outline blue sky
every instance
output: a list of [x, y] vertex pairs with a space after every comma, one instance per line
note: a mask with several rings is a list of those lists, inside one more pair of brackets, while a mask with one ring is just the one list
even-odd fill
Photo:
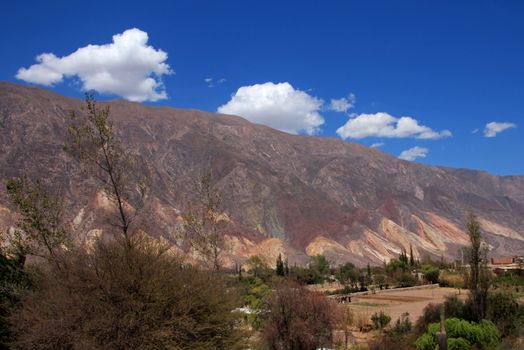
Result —
[[[0, 20], [0, 42], [2, 49], [0, 80], [36, 84], [69, 96], [81, 97], [83, 89], [96, 87], [102, 99], [122, 97], [147, 103], [240, 114], [251, 120], [291, 132], [343, 138], [370, 146], [379, 144], [383, 151], [398, 157], [405, 150], [404, 158], [427, 164], [479, 169], [502, 175], [524, 175], [524, 1], [190, 1], [129, 1], [93, 1], [11, 1], [4, 4]], [[53, 53], [37, 62], [35, 57], [43, 53]], [[113, 36], [118, 34], [120, 39], [113, 43]]]

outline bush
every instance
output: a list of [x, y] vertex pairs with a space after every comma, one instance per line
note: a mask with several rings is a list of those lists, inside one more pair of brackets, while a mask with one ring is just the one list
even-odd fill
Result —
[[[457, 296], [453, 295], [454, 296], [447, 296], [443, 304], [446, 317], [453, 318], [453, 317], [468, 320], [472, 320], [472, 314], [470, 305], [461, 300]], [[440, 322], [440, 309], [442, 304], [436, 304], [430, 303], [425, 307], [421, 316], [417, 321], [415, 327], [417, 333], [420, 334], [424, 333], [430, 323]]]
[[386, 326], [388, 325], [391, 320], [391, 317], [382, 311], [380, 311], [375, 313], [371, 316], [371, 320], [375, 329], [382, 329]]
[[470, 350], [471, 348], [471, 343], [465, 339], [463, 338], [450, 338], [448, 341], [448, 350]]
[[22, 269], [18, 261], [8, 258], [1, 253], [0, 254], [0, 349], [7, 348], [7, 344], [9, 340], [10, 335], [8, 317], [14, 306], [18, 302], [20, 294], [30, 287], [30, 281], [29, 277]]
[[439, 276], [438, 282], [441, 287], [461, 288], [465, 288], [464, 277], [462, 274], [458, 273], [448, 272], [442, 271]]
[[495, 324], [503, 336], [516, 335], [522, 328], [524, 324], [524, 307], [519, 305], [515, 296], [510, 292], [499, 291], [490, 294], [488, 297], [488, 303], [487, 318]]
[[409, 273], [407, 272], [403, 272], [396, 280], [397, 286], [400, 287], [410, 287], [416, 285], [416, 278]]
[[267, 307], [267, 303], [268, 299], [271, 294], [271, 290], [269, 286], [264, 283], [259, 277], [251, 279], [248, 283], [249, 283], [248, 289], [244, 298], [245, 301], [252, 311], [247, 318], [252, 327], [256, 329], [260, 327], [261, 320], [261, 316]]
[[58, 270], [50, 266], [33, 292], [28, 292], [23, 296], [20, 304], [9, 320], [13, 326], [15, 340], [12, 345], [14, 349], [167, 349], [232, 349], [242, 348], [244, 335], [237, 326], [237, 315], [231, 312], [238, 305], [234, 293], [223, 278], [215, 274], [196, 270], [181, 264], [155, 241], [146, 238], [133, 241], [131, 246], [118, 241], [110, 243], [97, 243], [90, 254], [77, 250], [66, 255], [66, 269]]
[[[452, 346], [456, 349], [469, 349], [475, 347], [482, 350], [495, 349], [498, 345], [500, 341], [500, 335], [495, 325], [491, 322], [483, 319], [480, 323], [470, 322], [456, 318], [450, 318], [445, 321], [446, 332], [448, 337], [448, 350]], [[417, 339], [416, 346], [418, 350], [434, 350], [436, 345], [436, 334], [440, 328], [440, 323], [432, 323], [427, 327], [427, 332]]]
[[422, 268], [422, 272], [426, 281], [433, 284], [438, 283], [440, 271], [438, 267], [430, 265], [423, 265]]
[[394, 337], [398, 337], [404, 335], [409, 332], [410, 332], [412, 328], [412, 324], [409, 318], [409, 312], [408, 314], [407, 312], [402, 314], [393, 327], [389, 333], [390, 336]]

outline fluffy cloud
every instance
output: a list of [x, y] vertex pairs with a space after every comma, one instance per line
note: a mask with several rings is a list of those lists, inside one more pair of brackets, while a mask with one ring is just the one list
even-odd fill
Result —
[[350, 93], [347, 97], [343, 97], [339, 99], [331, 99], [328, 109], [333, 111], [346, 113], [349, 109], [353, 108], [356, 102], [356, 98], [354, 94]]
[[18, 79], [47, 86], [59, 83], [66, 77], [78, 76], [85, 90], [95, 90], [102, 93], [114, 94], [133, 101], [155, 101], [167, 98], [161, 79], [163, 75], [173, 73], [166, 62], [167, 54], [148, 45], [148, 34], [135, 28], [113, 36], [113, 42], [105, 45], [87, 45], [64, 57], [58, 57], [52, 53], [44, 53], [36, 57], [38, 63], [26, 68], [20, 68], [16, 75]]
[[319, 131], [319, 127], [324, 123], [324, 118], [320, 115], [319, 110], [323, 104], [322, 100], [312, 96], [303, 91], [295, 89], [292, 85], [287, 82], [275, 84], [271, 82], [240, 87], [227, 103], [218, 108], [218, 113], [238, 115], [243, 117], [255, 123], [263, 124], [282, 131], [295, 134], [303, 131], [309, 134], [313, 134]]
[[418, 146], [416, 146], [409, 149], [402, 151], [398, 158], [409, 161], [413, 161], [417, 158], [424, 158], [426, 157], [428, 152], [429, 152], [427, 148], [423, 148]]
[[370, 147], [374, 148], [378, 148], [384, 145], [384, 143], [383, 142], [379, 142], [377, 143], [373, 143]]
[[344, 125], [337, 129], [337, 134], [344, 139], [350, 138], [359, 139], [370, 137], [403, 138], [412, 137], [420, 139], [437, 139], [452, 136], [450, 130], [435, 131], [428, 127], [420, 124], [416, 119], [409, 117], [403, 117], [397, 118], [392, 116], [387, 113], [380, 112], [373, 114], [361, 114], [348, 120]]
[[507, 129], [514, 128], [518, 127], [517, 126], [516, 124], [507, 122], [491, 122], [486, 124], [484, 131], [484, 135], [489, 138], [494, 137], [499, 133]]

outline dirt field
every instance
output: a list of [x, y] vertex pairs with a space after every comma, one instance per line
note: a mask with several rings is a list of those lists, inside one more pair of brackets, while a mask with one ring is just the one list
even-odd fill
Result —
[[[447, 295], [457, 295], [459, 290], [451, 288], [438, 288], [410, 290], [392, 291], [384, 293], [371, 294], [352, 297], [352, 302], [345, 305], [353, 310], [357, 314], [369, 317], [374, 313], [381, 310], [390, 315], [392, 319], [392, 323], [396, 321], [402, 313], [408, 312], [413, 323], [420, 317], [425, 306], [430, 303], [441, 303]], [[466, 297], [466, 291], [461, 290], [461, 297]]]
[[[447, 295], [457, 295], [462, 298], [466, 297], [467, 291], [461, 290], [460, 296], [457, 289], [435, 287], [425, 289], [389, 291], [384, 293], [371, 294], [352, 297], [352, 302], [344, 305], [355, 312], [355, 322], [359, 319], [365, 323], [371, 324], [370, 318], [372, 314], [381, 310], [391, 316], [391, 325], [399, 318], [402, 313], [408, 312], [411, 320], [414, 324], [422, 314], [424, 307], [430, 303], [441, 303]], [[358, 326], [352, 329], [353, 342], [357, 344], [365, 344], [377, 336], [378, 331], [374, 331], [365, 333], [360, 332]]]

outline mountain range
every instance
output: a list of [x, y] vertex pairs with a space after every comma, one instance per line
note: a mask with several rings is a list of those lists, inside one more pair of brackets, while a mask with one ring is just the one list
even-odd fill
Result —
[[[484, 238], [489, 242], [491, 256], [513, 256], [524, 252], [524, 176], [496, 176], [482, 171], [423, 165], [398, 159], [379, 150], [334, 138], [286, 134], [262, 125], [253, 124], [240, 117], [193, 110], [149, 106], [121, 100], [108, 102], [114, 127], [124, 147], [139, 156], [143, 164], [140, 176], [147, 177], [150, 188], [145, 232], [166, 239], [176, 249], [178, 242], [177, 233], [185, 201], [192, 196], [193, 183], [209, 169], [222, 195], [224, 210], [231, 224], [227, 235], [229, 261], [237, 261], [251, 255], [259, 255], [272, 265], [279, 253], [294, 263], [305, 263], [310, 255], [323, 254], [333, 263], [378, 264], [412, 248], [416, 256], [454, 257], [461, 246], [468, 244], [465, 222], [469, 213], [474, 213], [480, 222]], [[70, 111], [81, 112], [82, 100], [65, 97], [43, 89], [4, 82], [0, 82], [0, 186], [4, 188], [7, 179], [24, 175], [45, 179], [52, 189], [65, 195], [65, 218], [78, 233], [87, 237], [110, 234], [110, 228], [104, 218], [111, 207], [100, 189], [63, 150]], [[7, 230], [15, 224], [15, 215], [3, 189], [0, 194], [0, 230]]]

